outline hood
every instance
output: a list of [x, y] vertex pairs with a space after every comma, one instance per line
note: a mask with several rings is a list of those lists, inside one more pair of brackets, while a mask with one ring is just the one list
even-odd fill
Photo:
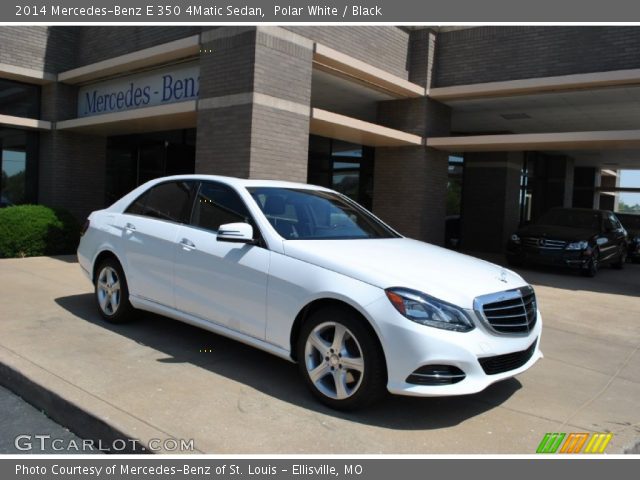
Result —
[[485, 261], [426, 243], [406, 238], [339, 240], [288, 240], [283, 243], [286, 255], [345, 275], [384, 289], [391, 287], [404, 287], [420, 291], [439, 299], [464, 308], [473, 309], [473, 300], [476, 296], [517, 288], [528, 284], [519, 276], [513, 272]]
[[541, 237], [566, 241], [578, 241], [583, 240], [587, 241], [599, 233], [597, 230], [563, 226], [547, 225], [539, 225], [535, 224], [523, 227], [517, 232], [520, 237]]

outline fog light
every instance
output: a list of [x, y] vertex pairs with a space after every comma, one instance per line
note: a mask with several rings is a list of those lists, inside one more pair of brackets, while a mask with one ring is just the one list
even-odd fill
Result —
[[412, 374], [407, 377], [406, 382], [409, 383], [419, 385], [448, 385], [457, 383], [463, 380], [466, 376], [464, 372], [457, 367], [449, 365], [425, 365], [415, 370]]

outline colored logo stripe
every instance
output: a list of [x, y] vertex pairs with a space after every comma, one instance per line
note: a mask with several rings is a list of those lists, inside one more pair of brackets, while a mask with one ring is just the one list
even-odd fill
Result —
[[591, 438], [585, 449], [585, 453], [602, 454], [605, 450], [608, 444], [612, 438], [613, 434], [609, 433], [595, 433]]
[[586, 442], [583, 453], [602, 454], [613, 437], [613, 433], [595, 433], [589, 438], [590, 434], [582, 432], [578, 433], [563, 433], [556, 432], [545, 434], [535, 453], [546, 454], [552, 454], [556, 453], [567, 454], [576, 454], [581, 452]]
[[564, 433], [546, 433], [538, 447], [535, 453], [555, 453], [559, 447], [566, 434]]
[[589, 433], [570, 433], [567, 438], [562, 447], [559, 453], [579, 453], [581, 450], [584, 444], [589, 437]]

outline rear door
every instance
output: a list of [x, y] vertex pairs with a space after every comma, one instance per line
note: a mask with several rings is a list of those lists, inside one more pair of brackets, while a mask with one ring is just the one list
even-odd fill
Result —
[[171, 181], [161, 183], [153, 187], [140, 197], [120, 216], [119, 225], [121, 231], [126, 275], [131, 295], [170, 307], [174, 307], [173, 282], [173, 267], [176, 240], [181, 223], [185, 221], [189, 209], [194, 181]]

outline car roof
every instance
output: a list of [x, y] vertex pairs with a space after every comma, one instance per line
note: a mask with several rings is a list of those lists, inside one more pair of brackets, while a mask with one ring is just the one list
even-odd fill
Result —
[[246, 188], [255, 187], [265, 187], [299, 189], [330, 191], [334, 191], [324, 187], [309, 184], [277, 180], [259, 179], [248, 179], [226, 176], [199, 174], [189, 174], [185, 175], [177, 175], [159, 178], [154, 180], [154, 184], [166, 181], [177, 180], [188, 180], [215, 181], [237, 187], [242, 187]]

